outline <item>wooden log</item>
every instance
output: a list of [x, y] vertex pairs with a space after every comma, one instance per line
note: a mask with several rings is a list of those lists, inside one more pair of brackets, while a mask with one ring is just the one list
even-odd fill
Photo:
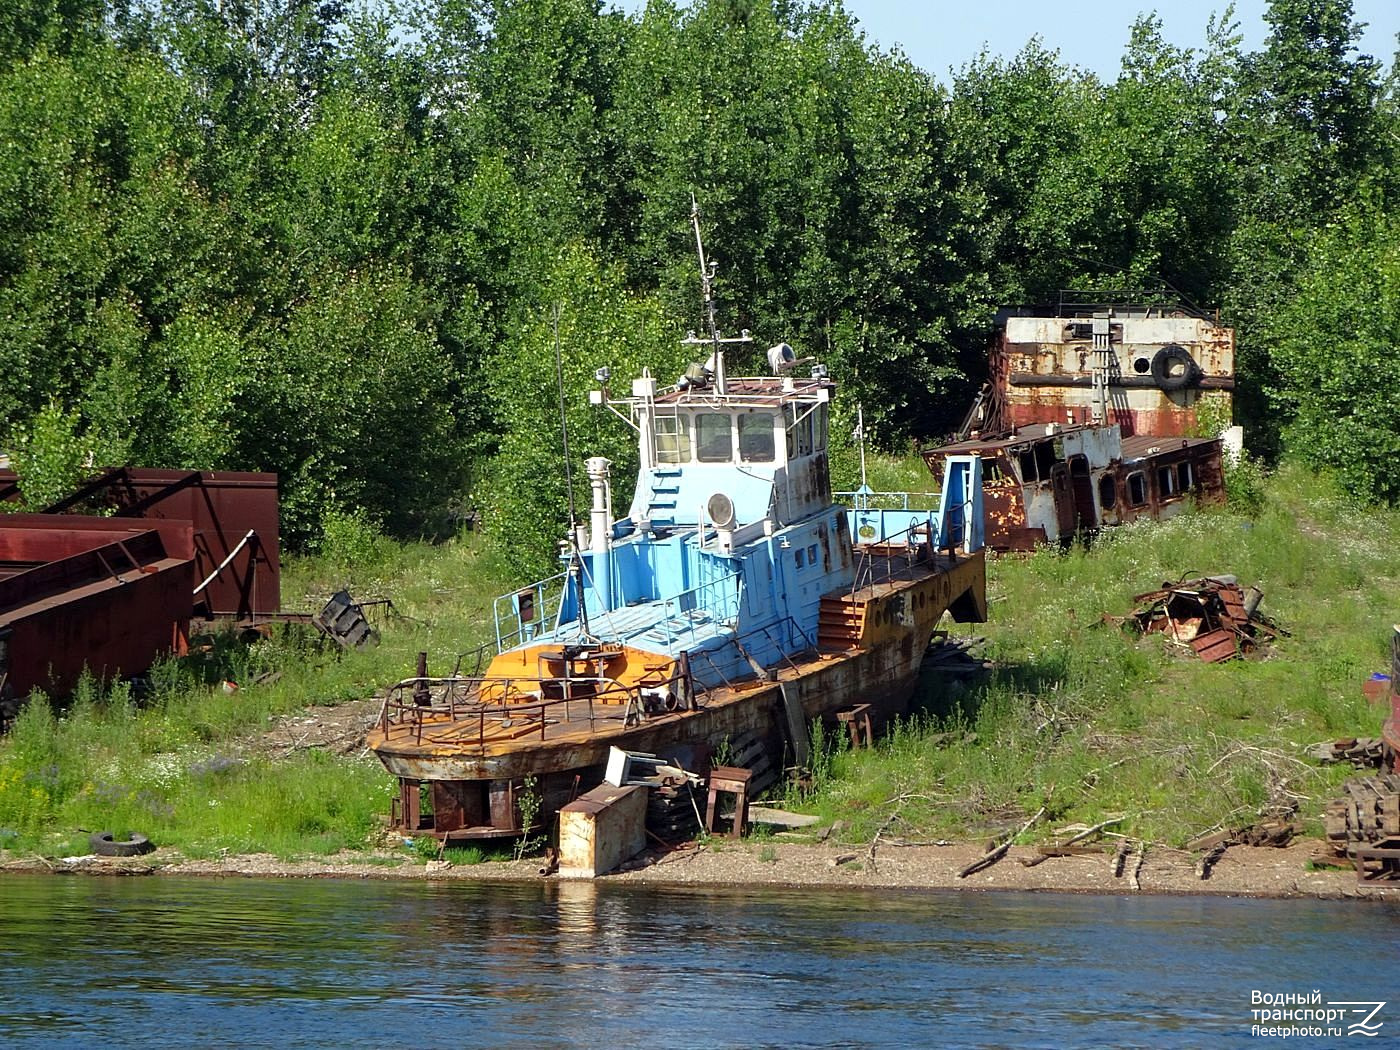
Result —
[[1185, 847], [1188, 851], [1205, 850], [1212, 850], [1218, 846], [1227, 845], [1233, 842], [1237, 834], [1233, 829], [1226, 829], [1216, 832], [1205, 834], [1187, 842]]
[[1197, 863], [1196, 870], [1199, 879], [1204, 880], [1209, 878], [1211, 871], [1215, 864], [1224, 854], [1227, 848], [1226, 844], [1221, 843], [1209, 850]]
[[1145, 842], [1139, 841], [1133, 864], [1129, 874], [1129, 880], [1130, 888], [1137, 893], [1141, 888], [1139, 876], [1145, 860], [1146, 848]]
[[958, 878], [964, 878], [997, 862], [1006, 853], [1014, 839], [1028, 830], [1043, 817], [1046, 811], [1043, 805], [1033, 816], [1014, 833], [1006, 837], [999, 845], [995, 845], [990, 848], [979, 858], [959, 871]]

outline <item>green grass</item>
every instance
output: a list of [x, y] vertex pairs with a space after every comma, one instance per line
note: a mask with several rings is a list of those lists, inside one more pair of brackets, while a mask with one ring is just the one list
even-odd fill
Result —
[[[988, 681], [970, 688], [930, 682], [921, 712], [888, 735], [873, 752], [829, 750], [809, 804], [829, 818], [846, 820], [850, 838], [865, 839], [893, 815], [890, 833], [908, 837], [975, 836], [1017, 826], [1044, 804], [1050, 818], [1041, 828], [1126, 814], [1122, 832], [1175, 845], [1218, 825], [1249, 824], [1274, 805], [1295, 801], [1314, 831], [1322, 805], [1352, 769], [1318, 767], [1302, 756], [1305, 745], [1342, 735], [1376, 735], [1382, 715], [1361, 698], [1360, 683], [1374, 670], [1386, 669], [1399, 566], [1400, 512], [1357, 507], [1329, 483], [1293, 467], [1263, 481], [1255, 516], [1229, 509], [1196, 511], [1164, 523], [1146, 522], [1108, 532], [1091, 547], [989, 560], [990, 624], [957, 628], [987, 638], [986, 651], [998, 667]], [[1139, 639], [1102, 620], [1131, 611], [1134, 595], [1181, 578], [1227, 572], [1265, 591], [1263, 609], [1291, 632], [1262, 658], [1209, 666], [1184, 655], [1159, 636]]]
[[[150, 672], [150, 693], [137, 703], [126, 685], [107, 688], [87, 678], [62, 706], [38, 696], [25, 706], [8, 737], [0, 741], [0, 843], [14, 851], [61, 855], [87, 852], [88, 831], [136, 830], [191, 857], [263, 851], [287, 858], [363, 848], [374, 841], [388, 807], [392, 782], [372, 755], [343, 756], [316, 750], [264, 755], [243, 745], [284, 713], [366, 697], [410, 673], [418, 650], [430, 653], [430, 669], [441, 674], [487, 639], [490, 597], [507, 588], [496, 562], [469, 536], [446, 545], [362, 543], [353, 558], [288, 559], [283, 577], [283, 608], [313, 610], [342, 585], [359, 599], [391, 596], [395, 613], [375, 612], [384, 639], [378, 648], [342, 654], [306, 626], [281, 626], [251, 644], [229, 634], [194, 639], [190, 655], [161, 662]], [[224, 692], [222, 681], [238, 683], [236, 692]]]
[[[956, 628], [984, 638], [996, 670], [987, 681], [964, 687], [929, 676], [921, 710], [868, 751], [852, 752], [817, 732], [811, 791], [790, 788], [788, 800], [847, 823], [841, 836], [866, 841], [877, 829], [909, 839], [978, 837], [1017, 827], [1043, 803], [1051, 817], [1036, 830], [1124, 813], [1123, 832], [1174, 845], [1218, 824], [1249, 823], [1272, 803], [1293, 798], [1314, 828], [1322, 805], [1350, 769], [1316, 767], [1301, 756], [1304, 745], [1340, 735], [1376, 735], [1381, 715], [1360, 697], [1360, 683], [1386, 665], [1400, 566], [1400, 512], [1357, 507], [1332, 485], [1294, 467], [1271, 476], [1248, 476], [1248, 502], [1109, 531], [1091, 547], [989, 560], [990, 623]], [[189, 856], [265, 851], [287, 858], [363, 848], [377, 842], [393, 782], [371, 756], [247, 747], [274, 719], [307, 706], [365, 697], [408, 674], [420, 649], [439, 674], [488, 638], [491, 597], [515, 583], [487, 550], [471, 536], [443, 545], [395, 544], [347, 528], [322, 556], [288, 560], [283, 577], [283, 607], [311, 611], [342, 585], [358, 598], [392, 597], [397, 615], [377, 614], [384, 642], [370, 651], [341, 654], [306, 628], [286, 626], [251, 644], [229, 635], [200, 639], [191, 655], [158, 664], [143, 699], [86, 680], [67, 704], [30, 703], [0, 746], [0, 848], [49, 856], [86, 852], [90, 830], [138, 831]], [[1102, 619], [1130, 612], [1134, 595], [1180, 577], [1229, 572], [1265, 591], [1263, 609], [1291, 631], [1264, 658], [1209, 666], [1185, 657], [1156, 636], [1138, 640]], [[913, 460], [879, 459], [882, 483], [912, 488], [925, 468]], [[453, 863], [475, 864], [492, 854], [449, 850]], [[218, 687], [224, 679], [239, 683], [231, 695]]]

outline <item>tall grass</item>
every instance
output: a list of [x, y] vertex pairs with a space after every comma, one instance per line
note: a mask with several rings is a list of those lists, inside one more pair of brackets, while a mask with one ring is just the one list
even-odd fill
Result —
[[[920, 710], [869, 752], [840, 751], [829, 758], [832, 774], [811, 800], [826, 815], [846, 820], [858, 838], [887, 823], [914, 837], [978, 834], [1017, 825], [1044, 803], [1053, 821], [1093, 821], [1124, 813], [1123, 832], [1176, 845], [1216, 826], [1247, 824], [1293, 802], [1314, 830], [1323, 803], [1352, 770], [1320, 767], [1304, 758], [1305, 745], [1343, 735], [1376, 735], [1382, 715], [1360, 697], [1360, 684], [1371, 671], [1386, 668], [1400, 564], [1400, 512], [1358, 506], [1328, 480], [1292, 466], [1258, 482], [1253, 515], [1231, 508], [1196, 510], [1167, 522], [1144, 522], [1106, 532], [1090, 546], [989, 560], [990, 623], [959, 629], [988, 639], [983, 649], [997, 667], [986, 681], [969, 686], [932, 678]], [[1156, 635], [1140, 639], [1104, 619], [1132, 611], [1134, 596], [1180, 578], [1229, 573], [1265, 592], [1263, 609], [1291, 632], [1257, 658], [1207, 666]]]
[[[1360, 681], [1386, 664], [1400, 565], [1400, 512], [1358, 507], [1329, 482], [1295, 467], [1249, 479], [1249, 502], [1108, 531], [1089, 547], [989, 560], [990, 623], [958, 629], [981, 637], [996, 669], [985, 681], [964, 683], [929, 675], [920, 709], [869, 751], [850, 751], [841, 737], [816, 738], [815, 777], [802, 800], [866, 837], [879, 827], [911, 839], [980, 835], [1016, 826], [1044, 803], [1055, 821], [1091, 821], [1122, 812], [1124, 832], [1176, 844], [1209, 827], [1250, 822], [1272, 805], [1296, 800], [1309, 821], [1349, 769], [1315, 767], [1302, 756], [1305, 744], [1342, 735], [1375, 735], [1381, 715], [1360, 697]], [[36, 697], [0, 744], [0, 846], [50, 855], [85, 851], [87, 830], [140, 831], [191, 856], [260, 850], [286, 856], [365, 846], [387, 808], [391, 781], [372, 757], [249, 747], [274, 719], [303, 707], [368, 697], [409, 672], [420, 649], [441, 673], [490, 637], [490, 598], [516, 583], [471, 535], [443, 545], [388, 543], [352, 522], [339, 529], [320, 557], [289, 561], [283, 576], [284, 607], [312, 611], [341, 586], [360, 599], [391, 598], [394, 612], [376, 610], [383, 640], [377, 649], [342, 654], [304, 627], [286, 626], [251, 641], [228, 634], [202, 638], [188, 656], [156, 665], [139, 700], [127, 686], [104, 687], [88, 678], [63, 705]], [[1260, 658], [1208, 666], [1182, 654], [1159, 636], [1137, 639], [1103, 618], [1130, 612], [1134, 595], [1183, 577], [1230, 572], [1265, 591], [1264, 609], [1291, 632]], [[921, 462], [884, 462], [882, 475], [916, 482]]]
[[52, 855], [87, 851], [87, 832], [136, 830], [191, 857], [231, 852], [270, 852], [283, 857], [366, 846], [388, 806], [391, 781], [374, 757], [293, 750], [285, 755], [250, 745], [276, 718], [305, 707], [364, 698], [411, 672], [415, 653], [427, 650], [432, 668], [443, 672], [489, 637], [489, 596], [505, 589], [496, 562], [469, 536], [444, 545], [357, 542], [314, 559], [290, 559], [283, 577], [283, 607], [313, 611], [336, 589], [347, 586], [357, 598], [390, 597], [394, 607], [375, 610], [383, 642], [372, 650], [343, 653], [306, 626], [285, 625], [250, 640], [228, 632], [195, 638], [188, 656], [163, 660], [150, 670], [139, 703], [128, 684], [104, 685], [87, 676], [62, 704], [37, 695], [23, 708], [8, 737], [0, 741], [0, 846]]

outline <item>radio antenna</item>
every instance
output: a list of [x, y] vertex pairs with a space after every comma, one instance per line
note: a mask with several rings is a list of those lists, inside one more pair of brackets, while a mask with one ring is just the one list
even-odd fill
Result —
[[581, 554], [578, 544], [578, 535], [568, 435], [559, 329], [562, 308], [561, 304], [555, 303], [552, 321], [558, 399], [561, 427], [561, 435], [569, 519], [570, 574], [576, 582], [580, 621], [584, 638], [591, 637], [586, 606]]

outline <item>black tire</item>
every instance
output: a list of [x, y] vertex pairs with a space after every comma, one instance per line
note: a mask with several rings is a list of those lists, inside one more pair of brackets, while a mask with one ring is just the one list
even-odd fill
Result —
[[1169, 344], [1158, 351], [1151, 362], [1151, 375], [1158, 388], [1165, 392], [1174, 392], [1195, 384], [1199, 378], [1200, 370], [1189, 352], [1178, 344]]
[[115, 841], [111, 830], [92, 833], [89, 840], [92, 851], [99, 856], [122, 857], [138, 856], [153, 851], [155, 847], [150, 843], [147, 837], [138, 833], [132, 833], [129, 839], [122, 841]]

